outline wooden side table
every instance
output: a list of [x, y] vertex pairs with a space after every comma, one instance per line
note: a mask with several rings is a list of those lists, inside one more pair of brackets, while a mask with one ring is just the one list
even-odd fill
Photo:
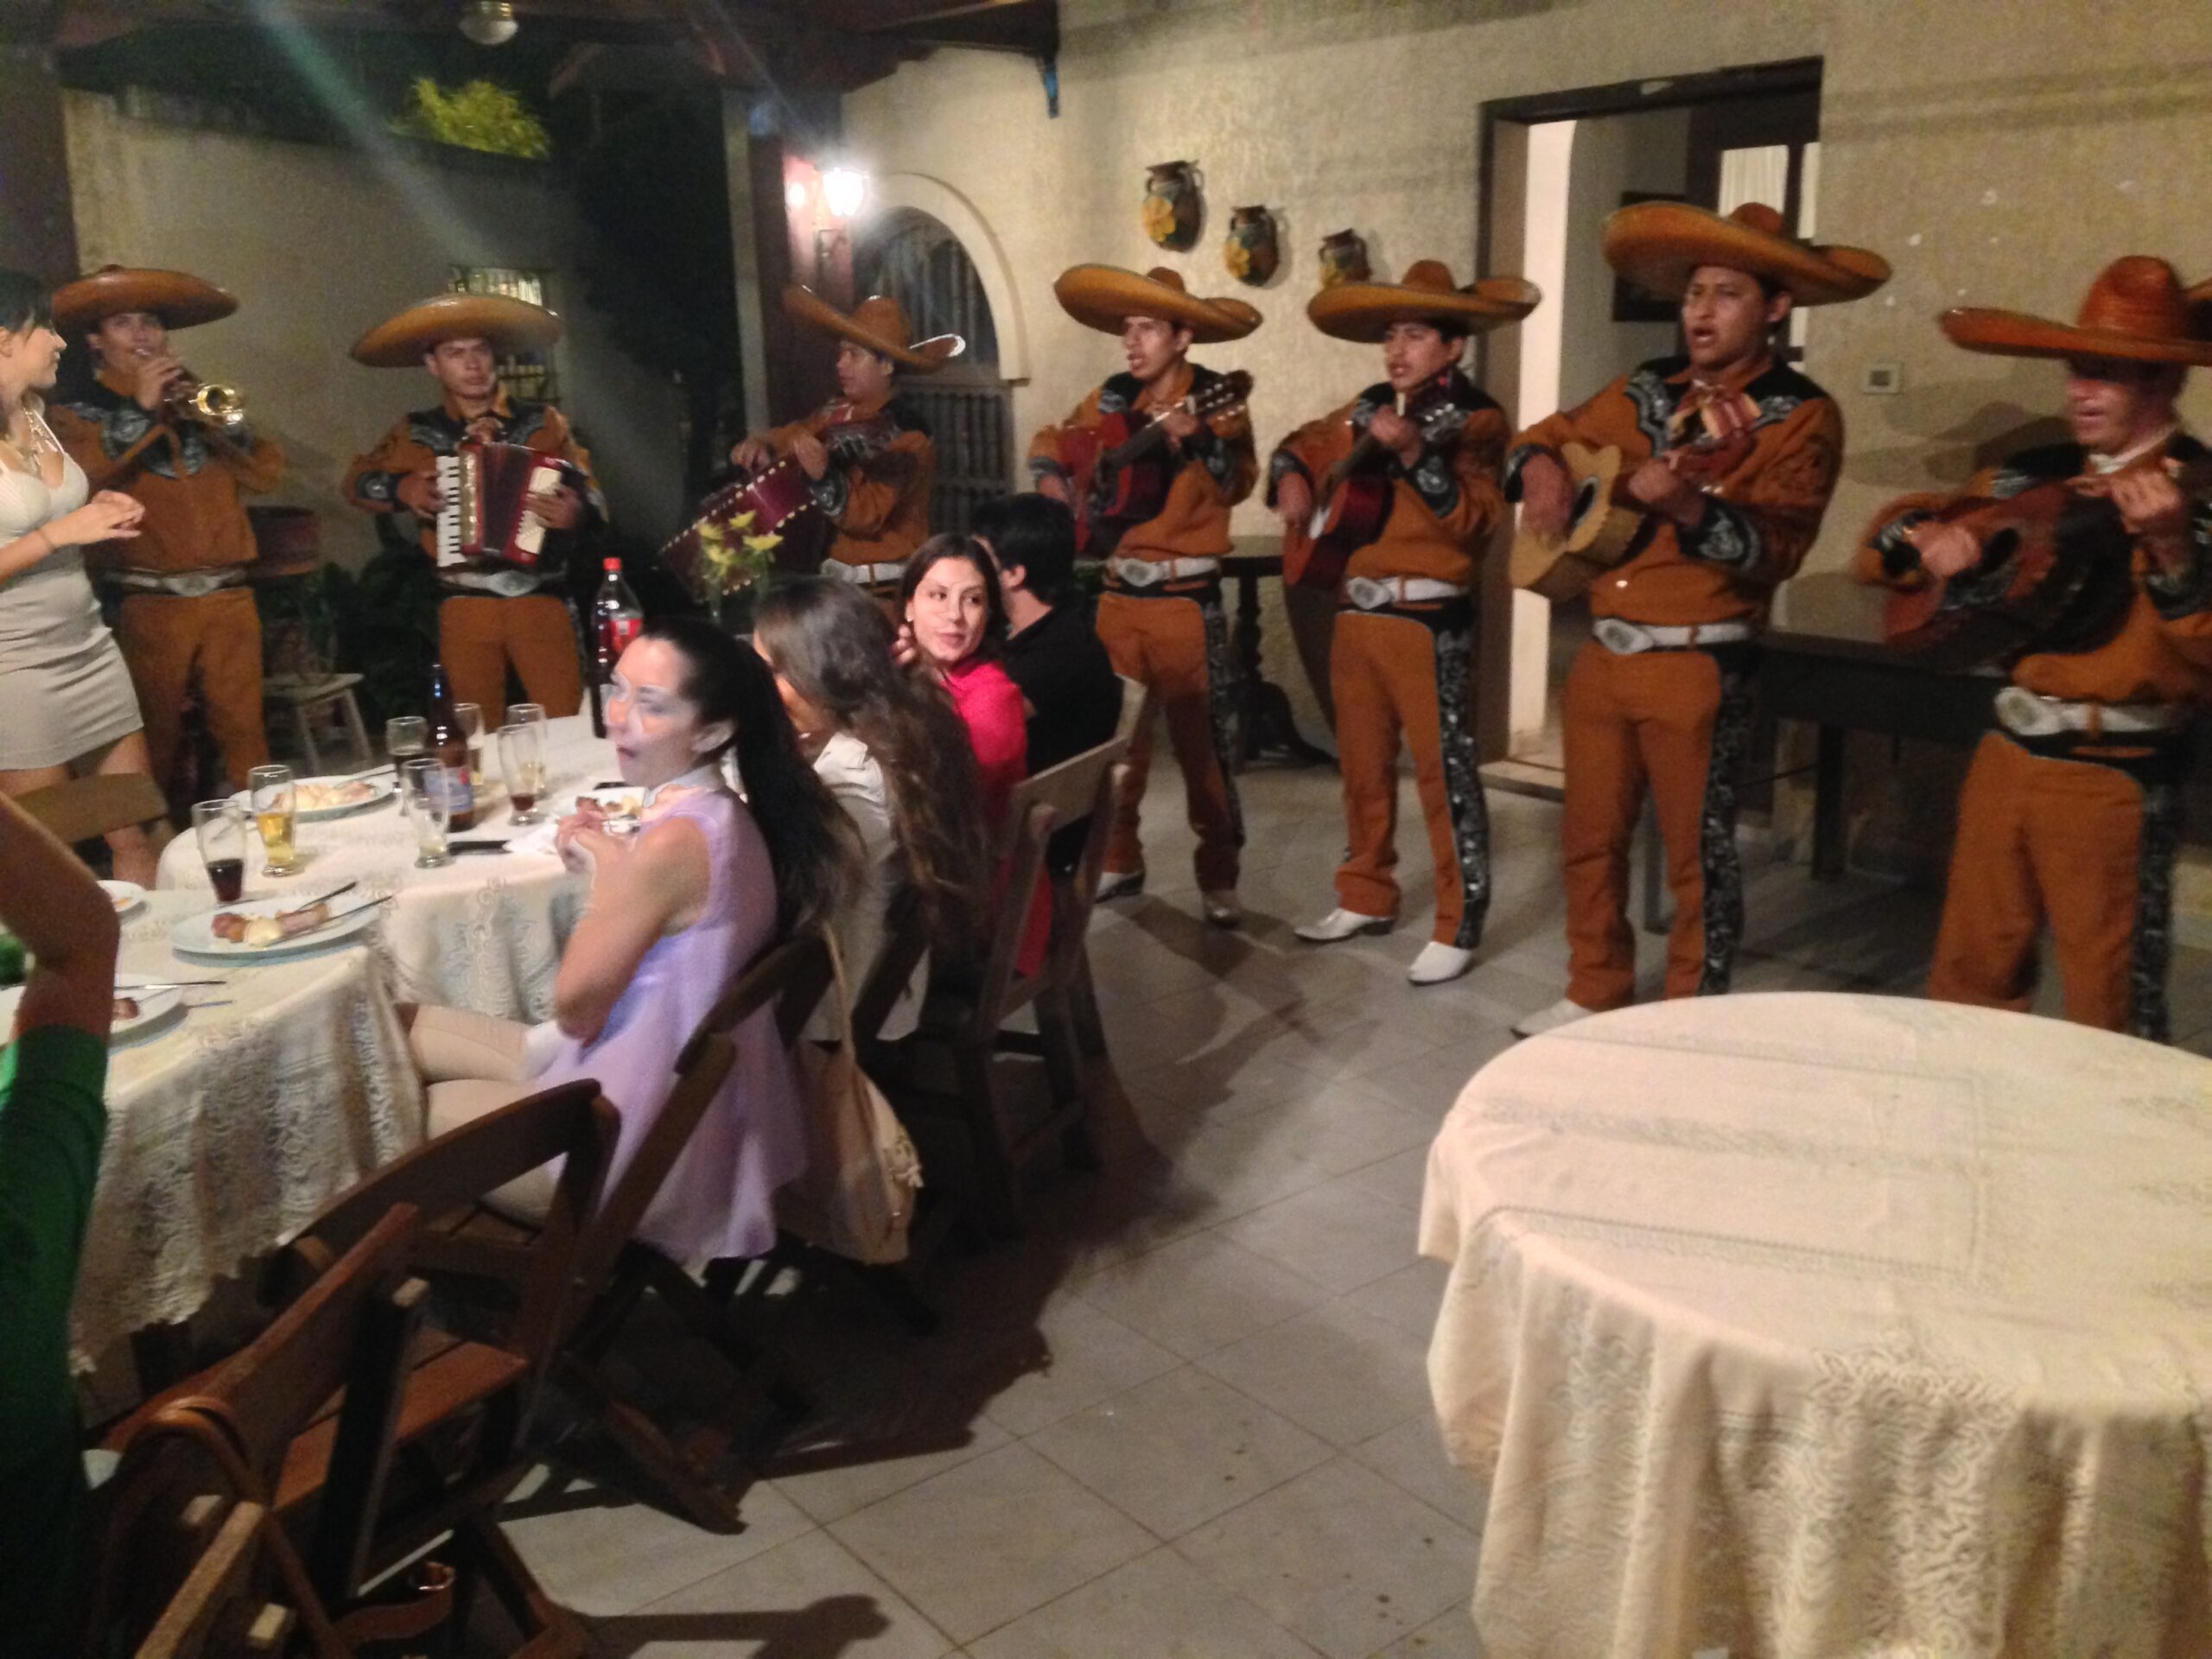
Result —
[[1239, 728], [1236, 766], [1241, 771], [1265, 754], [1278, 753], [1297, 765], [1334, 765], [1332, 755], [1307, 741], [1297, 729], [1285, 691], [1265, 677], [1262, 663], [1259, 587], [1264, 578], [1281, 578], [1284, 566], [1281, 555], [1278, 552], [1234, 553], [1222, 560], [1224, 573], [1236, 584], [1236, 602], [1230, 643], [1239, 674]]

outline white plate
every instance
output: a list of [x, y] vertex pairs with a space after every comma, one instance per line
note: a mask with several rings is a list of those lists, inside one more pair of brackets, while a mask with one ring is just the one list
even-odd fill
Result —
[[118, 916], [130, 914], [143, 906], [146, 900], [146, 889], [132, 882], [109, 880], [100, 881], [99, 885], [110, 895]]
[[[139, 1012], [133, 1019], [115, 1020], [108, 1038], [111, 1047], [134, 1041], [168, 1021], [182, 1007], [182, 991], [175, 988], [142, 994], [137, 988], [149, 982], [143, 976], [118, 975], [116, 981], [116, 995], [133, 996], [139, 1005]], [[10, 1033], [23, 988], [17, 986], [0, 989], [0, 1033]]]
[[[341, 775], [316, 777], [295, 780], [302, 790], [309, 785], [335, 789], [357, 782], [366, 786], [371, 792], [359, 801], [343, 805], [300, 806], [295, 814], [299, 822], [317, 822], [371, 810], [396, 798], [397, 787], [395, 778], [386, 773], [359, 780]], [[252, 809], [250, 793], [242, 791], [231, 798], [231, 804], [251, 817]]]
[[642, 826], [642, 813], [647, 791], [644, 787], [620, 787], [581, 791], [575, 798], [579, 803], [588, 800], [597, 804], [607, 816], [606, 828], [608, 833], [617, 835], [632, 833]]
[[335, 907], [350, 912], [321, 928], [270, 945], [257, 947], [217, 938], [211, 930], [213, 915], [225, 911], [247, 916], [272, 916], [299, 906], [301, 899], [286, 897], [240, 901], [181, 920], [171, 926], [169, 939], [172, 949], [180, 954], [212, 959], [266, 960], [321, 950], [349, 939], [373, 925], [381, 915], [381, 906], [372, 906], [357, 892], [341, 896]]

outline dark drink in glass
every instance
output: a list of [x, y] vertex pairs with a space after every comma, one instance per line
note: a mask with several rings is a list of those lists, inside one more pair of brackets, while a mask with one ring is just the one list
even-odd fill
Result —
[[533, 810], [537, 796], [533, 793], [510, 791], [510, 798], [517, 814], [527, 814]]
[[236, 903], [242, 894], [249, 820], [246, 811], [226, 799], [197, 803], [192, 809], [192, 820], [203, 863], [219, 903]]
[[217, 899], [224, 904], [238, 901], [242, 894], [245, 862], [243, 857], [219, 859], [208, 862], [206, 867]]

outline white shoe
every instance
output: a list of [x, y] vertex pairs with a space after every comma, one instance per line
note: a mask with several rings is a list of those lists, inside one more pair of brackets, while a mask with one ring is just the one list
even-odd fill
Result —
[[1465, 974], [1473, 963], [1475, 952], [1432, 940], [1425, 945], [1408, 969], [1407, 976], [1410, 983], [1417, 985], [1433, 985], [1452, 981]]
[[1241, 925], [1243, 916], [1239, 899], [1234, 889], [1201, 892], [1201, 907], [1205, 921], [1219, 928], [1236, 928]]
[[1387, 933], [1395, 925], [1395, 918], [1366, 915], [1338, 906], [1315, 921], [1294, 928], [1295, 937], [1311, 943], [1322, 944], [1338, 942], [1360, 935]]
[[1513, 1024], [1511, 1030], [1516, 1036], [1526, 1038], [1541, 1034], [1599, 1013], [1564, 997], [1553, 1005], [1526, 1016]]
[[1106, 872], [1102, 874], [1095, 897], [1097, 903], [1121, 898], [1136, 896], [1142, 892], [1146, 874], [1141, 870], [1128, 872]]

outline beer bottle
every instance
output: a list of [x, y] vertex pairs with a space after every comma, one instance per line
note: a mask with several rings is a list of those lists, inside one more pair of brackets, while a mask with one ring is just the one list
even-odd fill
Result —
[[429, 752], [443, 764], [451, 831], [461, 832], [473, 829], [475, 817], [474, 785], [467, 734], [458, 715], [442, 662], [433, 661], [427, 717]]

